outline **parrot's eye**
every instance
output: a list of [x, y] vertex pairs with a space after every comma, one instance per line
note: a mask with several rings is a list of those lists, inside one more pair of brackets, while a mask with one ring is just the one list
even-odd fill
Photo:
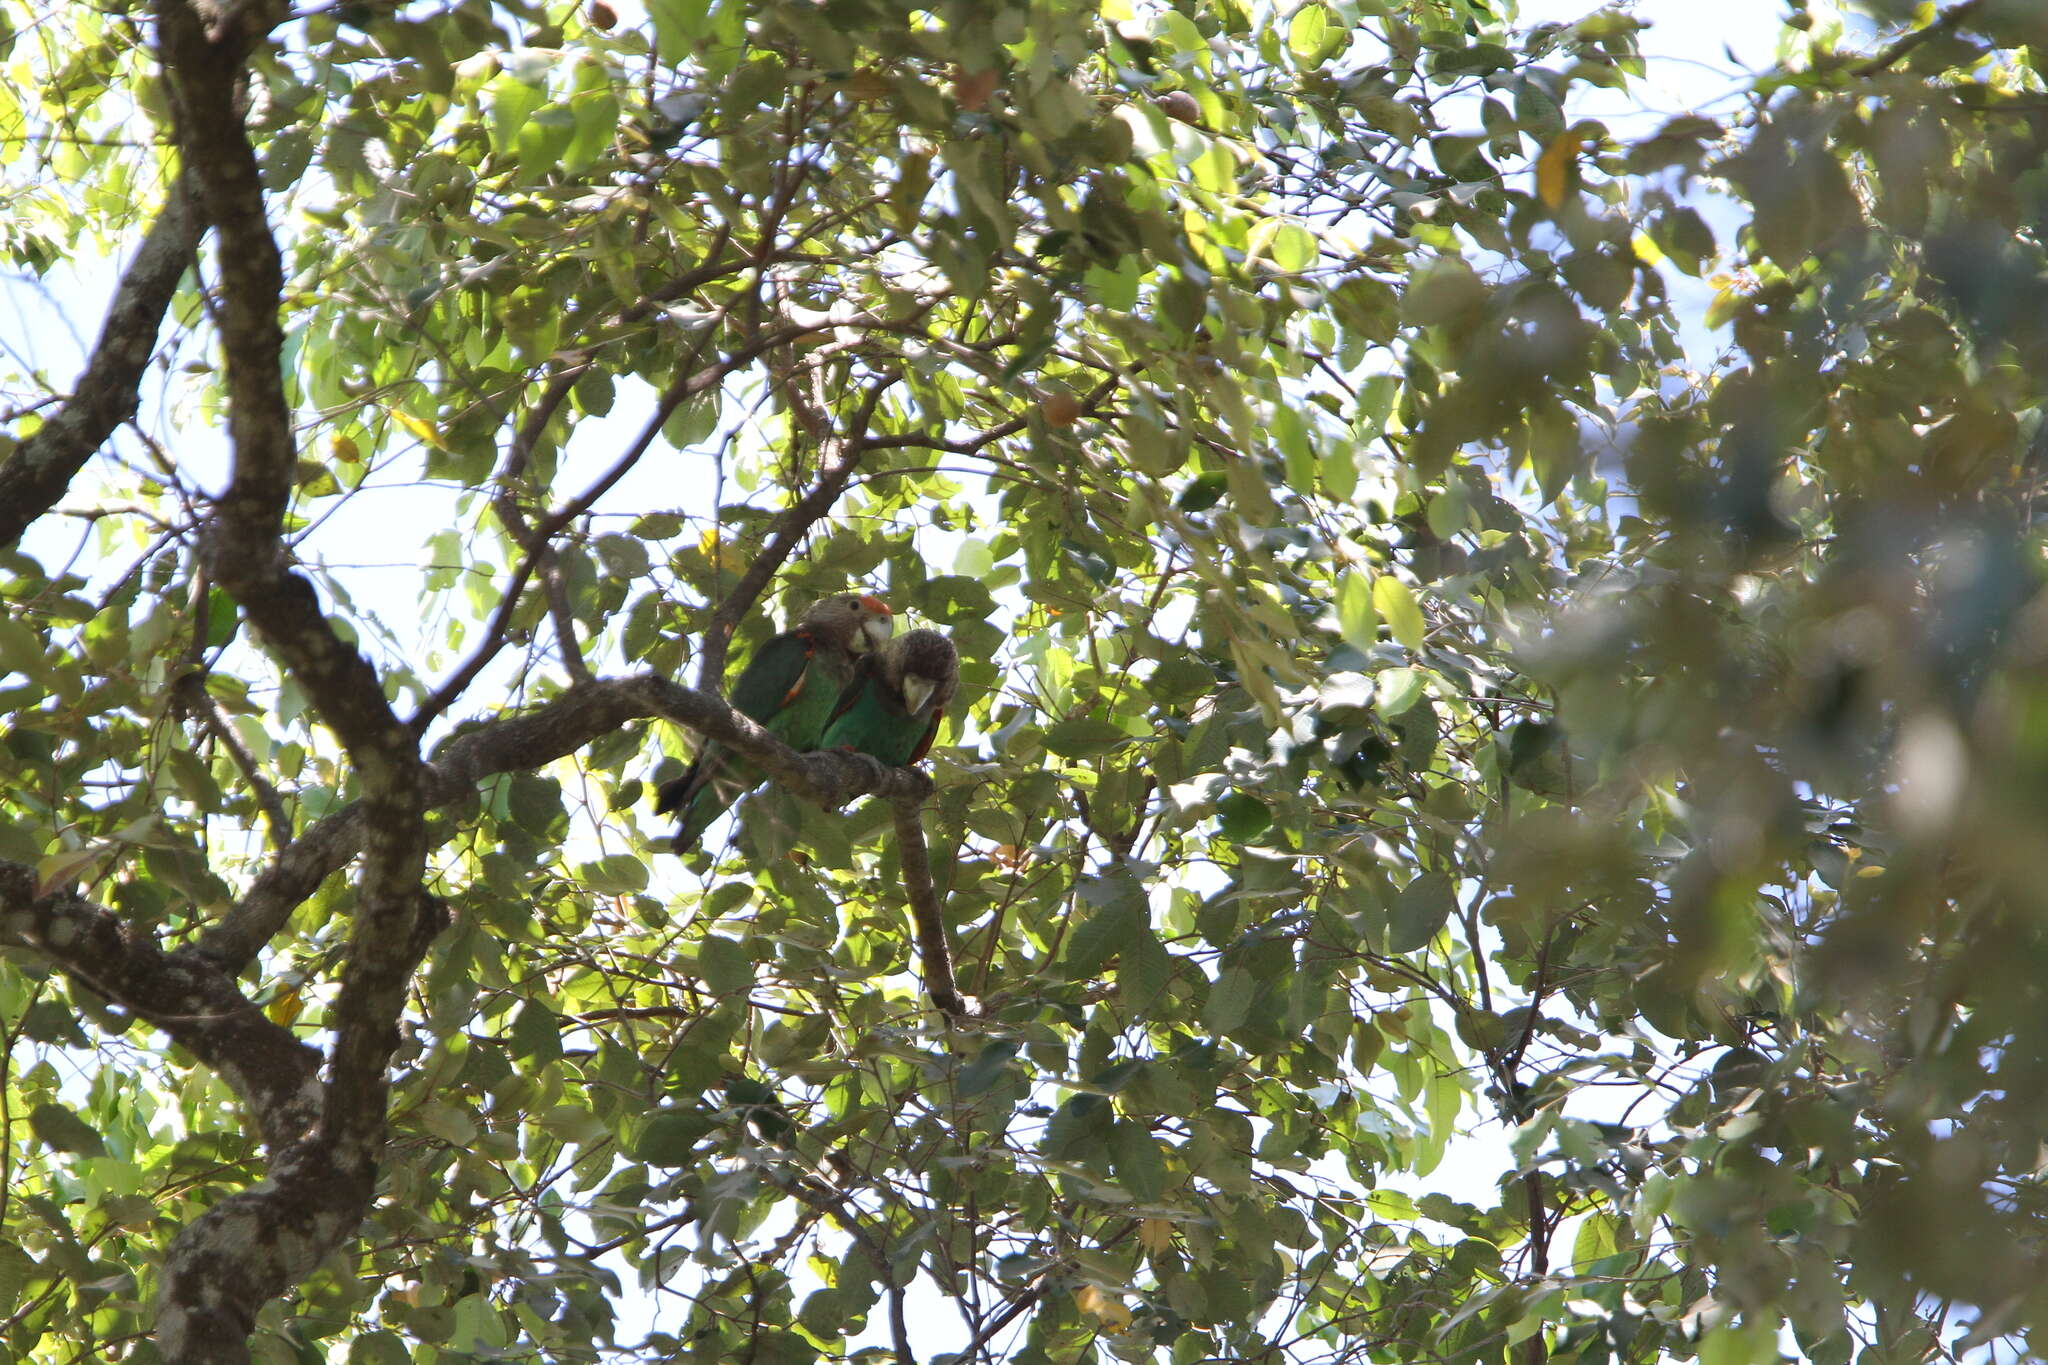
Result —
[[844, 600], [846, 606], [850, 609], [857, 609], [859, 605], [858, 598], [851, 596], [847, 596]]

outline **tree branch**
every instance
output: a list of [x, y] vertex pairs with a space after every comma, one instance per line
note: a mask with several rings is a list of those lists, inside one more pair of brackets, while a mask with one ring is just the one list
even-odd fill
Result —
[[959, 995], [952, 964], [952, 955], [930, 869], [929, 854], [919, 813], [922, 802], [895, 800], [892, 807], [904, 888], [926, 977], [927, 990], [936, 1008], [955, 1020], [977, 1017], [979, 1010]]
[[682, 375], [665, 391], [641, 433], [606, 473], [580, 495], [535, 526], [526, 542], [526, 552], [477, 650], [422, 705], [408, 723], [414, 735], [424, 734], [431, 722], [450, 707], [503, 646], [506, 629], [521, 592], [554, 536], [566, 525], [589, 510], [646, 453], [675, 409], [683, 402], [722, 383], [729, 374], [751, 362], [767, 350], [805, 335], [807, 329], [787, 328], [739, 348], [715, 364], [699, 368], [687, 364]]
[[74, 385], [73, 395], [0, 466], [0, 546], [12, 544], [32, 522], [55, 505], [84, 464], [137, 409], [140, 378], [153, 352], [161, 320], [196, 249], [202, 222], [193, 202], [189, 176], [181, 175], [172, 185], [165, 204], [121, 279], [86, 367]]
[[[492, 506], [501, 524], [523, 546], [532, 542], [532, 527], [519, 504], [518, 485], [546, 428], [579, 379], [589, 368], [588, 362], [578, 362], [556, 370], [542, 394], [515, 432], [502, 467], [494, 480]], [[573, 682], [586, 681], [592, 676], [579, 644], [557, 553], [550, 542], [537, 551], [545, 590], [565, 669]]]
[[1964, 0], [1951, 8], [1942, 12], [1929, 24], [1905, 35], [1869, 59], [1852, 68], [1853, 74], [1860, 77], [1869, 77], [1885, 71], [1923, 44], [1935, 37], [1951, 32], [1984, 6], [1985, 0]]
[[224, 709], [208, 689], [204, 672], [194, 669], [179, 677], [173, 688], [173, 694], [186, 715], [214, 737], [225, 749], [253, 793], [266, 822], [272, 847], [281, 850], [290, 842], [292, 823], [276, 788], [262, 773], [254, 756], [243, 742]]
[[868, 388], [842, 436], [827, 439], [824, 447], [826, 458], [816, 486], [774, 518], [765, 546], [702, 628], [697, 687], [714, 691], [721, 685], [730, 638], [740, 619], [751, 609], [766, 585], [811, 528], [828, 514], [868, 450], [876, 447], [867, 432], [884, 394], [901, 377], [892, 373], [881, 376]]
[[[429, 810], [471, 798], [479, 781], [501, 774], [538, 768], [636, 720], [663, 718], [723, 743], [753, 761], [773, 781], [818, 804], [835, 808], [863, 794], [922, 803], [933, 791], [929, 779], [914, 770], [888, 767], [869, 757], [834, 751], [799, 753], [733, 709], [719, 696], [649, 674], [577, 684], [541, 707], [464, 727], [441, 745], [423, 771], [420, 795]], [[325, 878], [343, 868], [362, 846], [367, 820], [363, 802], [355, 802], [311, 825], [256, 880], [232, 910], [201, 937], [193, 950], [232, 974], [241, 971]]]
[[802, 1176], [785, 1180], [770, 1172], [763, 1172], [769, 1183], [820, 1213], [833, 1219], [861, 1248], [888, 1295], [890, 1331], [898, 1365], [915, 1365], [917, 1359], [910, 1346], [904, 1304], [904, 1287], [897, 1284], [890, 1256], [878, 1238], [870, 1232], [843, 1192], [824, 1187]]
[[215, 226], [221, 301], [216, 320], [223, 352], [233, 464], [230, 485], [201, 531], [200, 552], [212, 579], [229, 592], [341, 742], [364, 789], [364, 843], [358, 903], [333, 1015], [334, 1033], [318, 1126], [310, 1139], [270, 1146], [267, 1183], [229, 1198], [180, 1232], [165, 1258], [158, 1301], [158, 1348], [172, 1365], [246, 1361], [248, 1334], [262, 1305], [299, 1280], [354, 1228], [367, 1206], [386, 1132], [390, 1058], [407, 987], [440, 919], [420, 890], [427, 844], [417, 741], [392, 713], [373, 665], [332, 631], [310, 582], [289, 567], [281, 535], [296, 462], [291, 410], [285, 396], [279, 307], [283, 281], [281, 257], [267, 220], [259, 167], [241, 118], [245, 58], [283, 11], [272, 3], [204, 13], [182, 0], [157, 0], [158, 42], [184, 164], [196, 182], [199, 209]]
[[0, 940], [32, 947], [90, 990], [156, 1025], [223, 1077], [250, 1108], [266, 1144], [276, 1150], [299, 1140], [313, 1125], [318, 1113], [317, 1054], [263, 1014], [217, 966], [186, 952], [165, 954], [151, 938], [130, 928], [117, 915], [65, 889], [38, 890], [33, 867], [0, 860]]

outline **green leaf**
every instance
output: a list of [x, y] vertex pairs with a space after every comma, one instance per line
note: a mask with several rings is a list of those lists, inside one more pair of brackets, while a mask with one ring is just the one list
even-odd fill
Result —
[[559, 1058], [562, 1054], [560, 1038], [561, 1026], [559, 1017], [545, 1003], [529, 1000], [514, 1019], [510, 1032], [511, 1054], [515, 1059], [532, 1057], [544, 1062]]
[[707, 18], [714, 0], [648, 0], [647, 11], [654, 23], [657, 53], [665, 64], [678, 65], [690, 58], [708, 31]]
[[618, 578], [632, 579], [646, 576], [651, 566], [650, 557], [643, 541], [635, 536], [609, 534], [596, 537], [593, 547], [607, 572]]
[[1617, 1223], [1613, 1215], [1597, 1211], [1588, 1214], [1581, 1222], [1574, 1241], [1572, 1260], [1574, 1270], [1582, 1273], [1589, 1272], [1596, 1263], [1614, 1254], [1618, 1246]]
[[577, 879], [590, 889], [603, 894], [629, 894], [647, 889], [649, 876], [647, 865], [639, 856], [631, 854], [614, 854], [594, 862], [581, 865], [577, 870]]
[[391, 1331], [379, 1329], [358, 1334], [349, 1344], [348, 1365], [410, 1365], [414, 1357], [401, 1336]]
[[1766, 1365], [1781, 1358], [1777, 1349], [1778, 1326], [1774, 1320], [1739, 1324], [1727, 1323], [1710, 1328], [1700, 1339], [1698, 1354], [1700, 1365]]
[[1391, 574], [1381, 574], [1374, 580], [1372, 592], [1373, 603], [1380, 618], [1386, 622], [1394, 638], [1412, 652], [1419, 652], [1424, 645], [1425, 624], [1423, 615], [1411, 591], [1404, 581]]
[[1287, 49], [1303, 66], [1318, 64], [1344, 41], [1343, 30], [1331, 24], [1328, 13], [1319, 0], [1311, 0], [1295, 11], [1288, 24]]
[[676, 1168], [688, 1166], [699, 1159], [698, 1143], [716, 1127], [713, 1115], [695, 1105], [659, 1108], [646, 1115], [640, 1122], [628, 1146], [628, 1154], [633, 1160], [657, 1167]]
[[494, 79], [486, 92], [486, 102], [490, 112], [490, 134], [494, 153], [501, 158], [512, 156], [517, 149], [520, 135], [529, 120], [545, 100], [545, 90], [507, 73]]
[[1167, 988], [1174, 973], [1174, 959], [1158, 939], [1149, 925], [1141, 921], [1135, 924], [1120, 953], [1117, 970], [1118, 994], [1124, 1008], [1138, 1017], [1147, 1017], [1167, 1004]]
[[1245, 843], [1272, 825], [1272, 811], [1265, 802], [1247, 793], [1234, 792], [1217, 803], [1217, 812], [1220, 818], [1220, 832], [1224, 838], [1234, 843]]
[[100, 1134], [71, 1109], [53, 1102], [45, 1102], [33, 1107], [28, 1116], [30, 1127], [41, 1141], [54, 1149], [79, 1155], [96, 1157], [105, 1155], [106, 1149]]
[[0, 676], [10, 671], [33, 677], [43, 677], [46, 662], [45, 648], [35, 631], [21, 621], [0, 616]]
[[1094, 757], [1122, 745], [1132, 738], [1121, 727], [1107, 721], [1088, 716], [1076, 716], [1056, 723], [1044, 732], [1044, 744], [1046, 749], [1060, 756], [1073, 759]]
[[742, 994], [751, 989], [755, 982], [757, 967], [752, 955], [742, 943], [722, 935], [708, 935], [699, 943], [694, 966], [711, 991], [721, 995]]
[[1166, 1167], [1157, 1141], [1143, 1124], [1121, 1118], [1111, 1128], [1110, 1153], [1111, 1167], [1119, 1183], [1134, 1197], [1145, 1202], [1156, 1202], [1165, 1193]]
[[1096, 912], [1078, 926], [1069, 937], [1063, 957], [1063, 963], [1069, 979], [1080, 979], [1091, 975], [1123, 949], [1137, 931], [1140, 923], [1138, 913], [1129, 907], [1111, 906]]
[[1223, 970], [1211, 988], [1202, 1021], [1211, 1032], [1227, 1035], [1245, 1022], [1258, 989], [1258, 982], [1245, 967], [1233, 966]]
[[1391, 720], [1399, 717], [1411, 709], [1423, 696], [1424, 684], [1422, 671], [1411, 668], [1385, 669], [1372, 677], [1377, 712]]
[[922, 613], [940, 625], [954, 625], [962, 622], [983, 620], [995, 610], [995, 603], [986, 585], [977, 578], [961, 575], [947, 575], [930, 578], [917, 592], [916, 605]]
[[1339, 578], [1337, 588], [1337, 608], [1340, 630], [1345, 641], [1361, 653], [1369, 651], [1377, 643], [1379, 618], [1373, 599], [1373, 587], [1368, 575], [1360, 571], [1346, 569]]
[[1387, 950], [1394, 954], [1413, 952], [1425, 948], [1443, 927], [1456, 906], [1455, 891], [1448, 876], [1433, 872], [1416, 876], [1401, 891], [1390, 909]]
[[955, 1085], [955, 1097], [964, 1101], [978, 1096], [990, 1089], [1001, 1077], [1008, 1068], [1008, 1063], [1018, 1054], [1021, 1045], [1014, 1040], [1000, 1039], [989, 1042], [973, 1060], [960, 1070]]

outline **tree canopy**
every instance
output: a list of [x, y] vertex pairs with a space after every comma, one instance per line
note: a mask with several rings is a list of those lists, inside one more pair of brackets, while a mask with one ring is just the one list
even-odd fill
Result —
[[[10, 342], [0, 370], [0, 1362], [977, 1361], [1894, 1363], [2048, 1353], [2048, 877], [2048, 610], [2036, 496], [2048, 467], [2048, 19], [2034, 0], [1796, 2], [1775, 64], [1717, 110], [1624, 129], [1584, 116], [1588, 94], [1640, 86], [1642, 20], [1619, 8], [1529, 25], [1509, 0], [680, 0], [409, 4], [0, 4], [0, 242], [15, 288], [106, 300], [75, 376]], [[728, 669], [815, 599], [853, 587], [958, 646], [962, 683], [923, 773], [783, 746], [718, 700]], [[650, 799], [707, 735], [747, 754], [769, 780], [685, 859]], [[1476, 1201], [1431, 1186], [1468, 1133], [1505, 1138], [1499, 1182]]]

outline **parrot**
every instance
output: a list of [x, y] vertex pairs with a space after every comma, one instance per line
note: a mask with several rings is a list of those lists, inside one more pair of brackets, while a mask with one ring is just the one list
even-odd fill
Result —
[[[889, 641], [894, 626], [890, 608], [876, 597], [852, 593], [829, 596], [811, 606], [793, 627], [760, 645], [729, 691], [729, 704], [794, 749], [803, 751], [815, 748], [836, 702], [853, 675], [857, 656], [866, 656]], [[753, 766], [714, 741], [708, 741], [682, 776], [662, 784], [657, 791], [656, 814], [678, 812], [681, 823], [670, 845], [680, 855], [693, 850], [710, 824], [760, 778]]]
[[847, 749], [867, 754], [893, 767], [917, 763], [929, 750], [949, 702], [958, 686], [958, 657], [954, 646], [941, 632], [921, 628], [890, 640], [882, 649], [861, 659], [836, 704], [817, 747]]

